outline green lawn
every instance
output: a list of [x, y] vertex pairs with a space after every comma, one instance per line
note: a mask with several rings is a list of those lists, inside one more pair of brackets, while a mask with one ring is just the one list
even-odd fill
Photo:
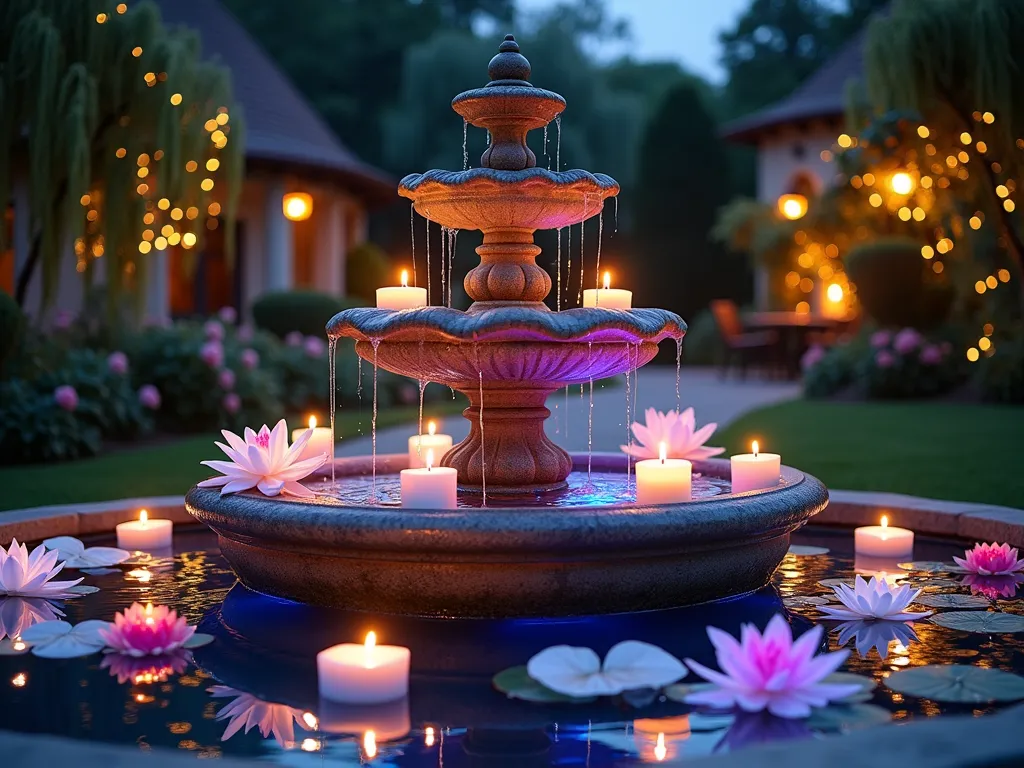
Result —
[[795, 401], [751, 412], [714, 437], [713, 443], [727, 446], [727, 454], [749, 449], [751, 439], [759, 439], [763, 450], [781, 453], [783, 463], [808, 471], [833, 488], [895, 492], [942, 499], [981, 502], [1024, 508], [1024, 408], [1016, 407], [945, 403], [845, 403], [810, 401]]
[[[218, 433], [172, 439], [163, 444], [115, 450], [94, 458], [65, 463], [0, 467], [0, 510], [59, 504], [82, 503], [124, 498], [167, 495], [182, 495], [198, 481], [211, 475], [211, 471], [199, 464], [203, 459], [224, 458], [212, 442], [220, 437]], [[370, 433], [370, 408], [364, 408], [361, 412], [339, 411], [337, 433], [347, 437]], [[416, 422], [418, 407], [391, 407], [378, 413], [378, 427]], [[455, 401], [446, 399], [430, 404], [425, 410], [425, 416], [458, 413], [465, 407], [464, 398]]]

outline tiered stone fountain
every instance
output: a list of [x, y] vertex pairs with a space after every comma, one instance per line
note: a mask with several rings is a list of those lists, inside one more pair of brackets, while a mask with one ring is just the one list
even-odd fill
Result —
[[[530, 65], [509, 35], [489, 65], [489, 84], [456, 96], [452, 106], [470, 124], [487, 129], [492, 139], [479, 167], [459, 172], [435, 170], [405, 177], [398, 188], [421, 215], [450, 229], [481, 229], [480, 264], [465, 276], [465, 289], [474, 302], [467, 312], [434, 306], [411, 310], [351, 309], [337, 314], [326, 327], [331, 339], [355, 338], [357, 354], [375, 365], [415, 379], [446, 384], [469, 397], [470, 435], [444, 457], [443, 464], [456, 468], [466, 508], [442, 512], [386, 506], [377, 498], [353, 505], [325, 483], [315, 503], [264, 498], [255, 492], [220, 498], [215, 491], [194, 488], [187, 497], [188, 510], [219, 533], [222, 548], [244, 584], [259, 591], [304, 602], [397, 613], [472, 616], [540, 616], [603, 613], [670, 607], [752, 591], [766, 584], [787, 550], [789, 534], [827, 504], [827, 492], [816, 479], [784, 467], [778, 488], [741, 494], [726, 493], [686, 503], [654, 507], [630, 504], [559, 506], [552, 501], [568, 486], [575, 460], [545, 435], [546, 396], [562, 387], [633, 371], [653, 359], [660, 341], [682, 339], [686, 325], [675, 313], [657, 309], [574, 308], [553, 313], [544, 303], [552, 278], [535, 261], [534, 231], [574, 225], [600, 213], [606, 199], [619, 193], [613, 178], [580, 170], [552, 171], [539, 168], [526, 140], [528, 131], [549, 125], [566, 107], [562, 96], [530, 85]], [[341, 485], [369, 471], [382, 479], [404, 466], [401, 455], [337, 461], [333, 467]], [[708, 477], [728, 478], [728, 462], [711, 460], [694, 467]], [[628, 473], [624, 457], [596, 457], [598, 467]], [[501, 503], [481, 508], [481, 497]]]

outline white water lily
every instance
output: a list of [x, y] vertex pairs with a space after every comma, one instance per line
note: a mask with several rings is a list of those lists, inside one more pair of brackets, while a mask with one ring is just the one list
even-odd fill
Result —
[[899, 621], [873, 620], [857, 620], [840, 623], [835, 629], [839, 632], [838, 645], [842, 648], [852, 640], [857, 651], [861, 658], [867, 658], [872, 648], [876, 649], [881, 660], [885, 660], [888, 655], [890, 642], [894, 640], [904, 647], [919, 639], [912, 625]]
[[649, 688], [657, 689], [675, 682], [687, 675], [686, 667], [675, 657], [658, 647], [638, 641], [624, 641], [611, 648], [602, 664], [599, 656], [592, 649], [563, 645], [550, 647], [532, 657], [527, 664], [527, 672], [531, 678], [547, 688], [561, 694], [576, 697], [611, 696], [627, 691]]
[[271, 431], [265, 424], [258, 433], [247, 427], [244, 431], [244, 439], [227, 430], [221, 430], [228, 444], [214, 443], [232, 460], [228, 461], [209, 460], [201, 463], [223, 474], [200, 482], [199, 487], [221, 487], [221, 495], [248, 490], [255, 487], [266, 496], [276, 496], [282, 493], [302, 498], [314, 498], [315, 494], [298, 482], [328, 461], [327, 453], [303, 461], [298, 460], [313, 433], [313, 429], [307, 429], [289, 448], [286, 422], [282, 418]]
[[131, 552], [115, 547], [86, 547], [82, 541], [74, 537], [68, 536], [62, 536], [44, 540], [43, 544], [47, 549], [56, 551], [58, 558], [63, 561], [65, 567], [76, 569], [88, 569], [105, 568], [123, 563], [131, 557]]
[[632, 431], [639, 444], [619, 446], [622, 451], [635, 459], [659, 458], [661, 444], [665, 445], [667, 458], [694, 460], [703, 460], [725, 452], [723, 447], [705, 447], [704, 443], [708, 440], [717, 428], [717, 424], [712, 422], [696, 430], [694, 410], [691, 406], [681, 413], [677, 411], [660, 412], [651, 407], [645, 411], [646, 426], [634, 421]]
[[97, 653], [107, 645], [100, 634], [100, 629], [107, 629], [112, 626], [109, 622], [98, 620], [87, 620], [73, 626], [64, 620], [41, 622], [30, 627], [22, 633], [21, 638], [30, 648], [34, 655], [45, 658], [73, 658]]
[[867, 582], [861, 577], [857, 575], [853, 589], [844, 583], [832, 587], [836, 597], [846, 608], [822, 606], [818, 609], [829, 618], [847, 620], [857, 620], [868, 619], [894, 621], [911, 621], [928, 617], [932, 612], [906, 612], [905, 609], [920, 595], [921, 589], [914, 590], [908, 585], [899, 586], [874, 576]]
[[[287, 749], [295, 746], [294, 723], [307, 730], [306, 716], [313, 717], [310, 713], [282, 704], [266, 702], [252, 695], [227, 686], [215, 685], [208, 690], [214, 698], [234, 697], [234, 699], [221, 709], [216, 718], [218, 721], [228, 719], [229, 723], [220, 740], [226, 741], [243, 729], [246, 734], [256, 726], [265, 739], [272, 735], [281, 747]], [[309, 725], [316, 722], [313, 718]]]
[[27, 547], [14, 539], [7, 551], [0, 547], [0, 596], [36, 597], [50, 599], [67, 599], [81, 596], [71, 589], [81, 582], [83, 578], [67, 581], [53, 581], [52, 579], [65, 567], [66, 563], [58, 564], [58, 552], [48, 552], [46, 547], [42, 545], [38, 546], [29, 554]]

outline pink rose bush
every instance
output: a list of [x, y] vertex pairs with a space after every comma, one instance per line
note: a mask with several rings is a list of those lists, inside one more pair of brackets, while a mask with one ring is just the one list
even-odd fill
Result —
[[150, 384], [146, 384], [139, 389], [138, 398], [142, 406], [150, 410], [159, 410], [161, 403], [161, 398], [159, 390], [154, 386]]
[[211, 319], [204, 324], [204, 335], [206, 339], [213, 341], [223, 341], [225, 336], [225, 330], [223, 325], [217, 320]]
[[110, 354], [107, 358], [107, 366], [109, 371], [117, 375], [125, 375], [128, 371], [129, 364], [127, 356], [124, 352], [116, 351]]
[[234, 307], [229, 306], [225, 306], [218, 310], [217, 315], [221, 322], [227, 325], [234, 325], [237, 321], [237, 312]]
[[242, 365], [249, 370], [254, 370], [259, 366], [260, 358], [258, 353], [253, 348], [247, 348], [242, 351], [240, 358]]
[[205, 364], [211, 368], [218, 369], [222, 367], [224, 360], [224, 348], [220, 341], [216, 340], [211, 340], [203, 344], [199, 352], [199, 357]]
[[236, 376], [233, 370], [225, 368], [220, 371], [218, 375], [218, 383], [222, 389], [230, 391], [235, 387]]
[[59, 407], [69, 412], [73, 412], [77, 409], [79, 402], [79, 398], [76, 389], [69, 385], [60, 385], [54, 391], [54, 400]]

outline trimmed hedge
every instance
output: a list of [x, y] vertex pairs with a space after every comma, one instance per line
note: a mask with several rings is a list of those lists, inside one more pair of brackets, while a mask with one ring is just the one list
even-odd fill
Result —
[[283, 339], [289, 334], [296, 332], [305, 336], [325, 338], [325, 326], [334, 315], [345, 309], [364, 305], [359, 301], [343, 298], [319, 292], [306, 290], [294, 290], [264, 294], [253, 304], [252, 312], [255, 325]]

